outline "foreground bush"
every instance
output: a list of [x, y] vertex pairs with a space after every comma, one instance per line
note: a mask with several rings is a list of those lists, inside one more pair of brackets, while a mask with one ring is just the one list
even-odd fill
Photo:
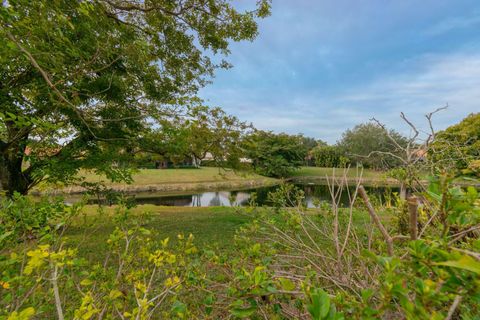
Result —
[[[0, 260], [0, 319], [226, 319], [230, 318], [275, 319], [475, 319], [480, 312], [480, 260], [478, 235], [480, 216], [479, 193], [473, 188], [452, 187], [448, 178], [433, 179], [419, 208], [414, 239], [392, 217], [409, 208], [400, 202], [388, 208], [371, 206], [367, 194], [361, 202], [358, 196], [359, 188], [348, 192], [352, 206], [345, 208], [339, 207], [339, 196], [346, 185], [344, 180], [331, 185], [332, 204], [321, 203], [317, 209], [303, 208], [303, 194], [290, 186], [284, 186], [271, 195], [274, 207], [238, 209], [238, 214], [249, 215], [251, 223], [239, 230], [229, 250], [220, 252], [209, 246], [197, 247], [192, 236], [179, 235], [175, 238], [160, 238], [144, 226], [149, 216], [133, 216], [126, 207], [118, 206], [112, 221], [116, 227], [107, 240], [107, 250], [89, 261], [82, 251], [82, 243], [75, 245], [64, 235], [72, 220], [81, 220], [80, 209], [53, 202], [29, 203], [37, 209], [56, 213], [43, 220], [43, 231], [32, 238], [4, 237]], [[27, 215], [34, 214], [35, 210], [27, 209], [28, 199], [19, 198], [2, 207], [2, 218], [18, 210]], [[6, 232], [23, 236], [25, 227], [17, 229], [9, 223]]]
[[[37, 245], [22, 244], [13, 250], [5, 249], [0, 262], [2, 285], [0, 302], [2, 307], [2, 316], [11, 319], [47, 318], [72, 319], [98, 319], [125, 318], [142, 319], [172, 317], [188, 318], [188, 311], [179, 298], [189, 296], [184, 289], [196, 284], [202, 279], [196, 272], [198, 250], [193, 244], [193, 235], [186, 237], [179, 235], [173, 246], [168, 238], [160, 242], [153, 242], [150, 237], [151, 232], [136, 224], [127, 229], [125, 223], [120, 223], [108, 240], [108, 252], [101, 263], [92, 263], [80, 257], [76, 248], [71, 248], [60, 235], [40, 241]], [[125, 212], [119, 212], [120, 216], [125, 218]]]

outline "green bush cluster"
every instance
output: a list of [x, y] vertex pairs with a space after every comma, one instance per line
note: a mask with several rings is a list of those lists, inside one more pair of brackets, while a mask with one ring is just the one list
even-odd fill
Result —
[[221, 319], [225, 318], [312, 319], [446, 319], [475, 319], [480, 311], [480, 271], [478, 229], [480, 221], [480, 199], [476, 188], [452, 186], [452, 178], [439, 177], [432, 180], [419, 211], [422, 234], [418, 240], [409, 240], [402, 229], [398, 230], [388, 219], [396, 207], [375, 206], [390, 233], [400, 232], [390, 256], [383, 235], [373, 226], [364, 206], [339, 207], [334, 204], [313, 209], [304, 208], [302, 193], [287, 184], [270, 196], [275, 206], [239, 208], [237, 213], [250, 217], [251, 222], [239, 229], [229, 251], [219, 251], [209, 244], [198, 248], [192, 235], [171, 238], [153, 237], [154, 230], [145, 229], [148, 215], [134, 216], [128, 207], [117, 206], [111, 222], [116, 226], [106, 241], [106, 252], [99, 255], [100, 260], [88, 259], [82, 253], [82, 245], [72, 243], [65, 235], [65, 229], [70, 228], [73, 220], [82, 221], [81, 208], [68, 206], [59, 201], [44, 200], [37, 202], [18, 196], [2, 203], [1, 212], [3, 237], [0, 249], [0, 319]]

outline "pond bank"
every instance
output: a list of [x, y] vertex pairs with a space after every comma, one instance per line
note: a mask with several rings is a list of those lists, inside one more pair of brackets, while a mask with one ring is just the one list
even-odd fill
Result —
[[[270, 179], [266, 178], [264, 179], [241, 180], [237, 181], [225, 181], [221, 182], [217, 181], [188, 183], [171, 183], [153, 184], [139, 185], [135, 184], [113, 185], [108, 186], [111, 191], [132, 194], [144, 192], [166, 193], [179, 192], [196, 192], [205, 191], [226, 190], [247, 189], [271, 186], [281, 183], [276, 179]], [[87, 191], [85, 188], [78, 186], [73, 186], [60, 189], [42, 191], [38, 190], [32, 190], [31, 195], [56, 194], [67, 194], [72, 195], [85, 193]]]
[[[394, 179], [388, 178], [361, 178], [359, 183], [365, 186], [380, 187], [399, 187], [400, 185], [398, 181]], [[293, 177], [288, 179], [287, 181], [295, 183], [310, 184], [322, 184], [326, 185], [330, 182], [332, 182], [332, 177], [306, 176], [299, 177]], [[358, 179], [355, 177], [345, 177], [346, 181], [348, 185], [352, 185], [352, 186], [356, 185]], [[335, 176], [336, 180], [339, 181], [343, 177], [339, 176]]]
[[[365, 186], [374, 187], [400, 187], [400, 183], [396, 179], [388, 178], [360, 178], [360, 184]], [[326, 185], [333, 180], [330, 176], [328, 179], [326, 177], [310, 176], [304, 176], [300, 177], [294, 177], [286, 180], [293, 183], [304, 184], [322, 184]], [[473, 181], [465, 181], [454, 181], [452, 184], [457, 186], [464, 187], [472, 186], [476, 188], [480, 188], [480, 184]], [[357, 178], [351, 177], [346, 177], [347, 185], [354, 186], [357, 182]], [[428, 186], [429, 182], [428, 180], [420, 180], [419, 183], [424, 186]], [[343, 177], [340, 176], [336, 177], [337, 181]]]
[[[354, 168], [345, 171], [344, 169], [338, 168], [308, 167], [303, 167], [296, 171], [293, 176], [287, 180], [294, 183], [315, 184], [328, 184], [328, 180], [335, 176], [336, 180], [341, 179], [345, 175], [346, 180], [349, 185], [354, 185], [357, 183], [357, 179], [361, 176], [361, 184], [365, 186], [376, 187], [400, 187], [400, 184], [398, 180], [388, 177], [386, 172], [367, 169], [362, 170]], [[480, 182], [473, 180], [464, 180], [458, 179], [452, 184], [463, 187], [472, 186], [480, 189]], [[429, 184], [427, 172], [421, 176], [423, 178], [418, 182], [425, 186]]]
[[[120, 192], [128, 194], [148, 193], [165, 194], [185, 194], [197, 192], [220, 191], [230, 191], [252, 189], [277, 185], [285, 181], [296, 184], [311, 184], [326, 185], [334, 173], [336, 178], [341, 180], [344, 170], [328, 168], [304, 167], [294, 173], [292, 177], [283, 180], [265, 177], [249, 172], [238, 172], [210, 167], [197, 169], [145, 169], [137, 171], [132, 177], [134, 182], [130, 184], [109, 182], [105, 178], [89, 172], [80, 172], [87, 182], [96, 183], [103, 183], [106, 187], [115, 192]], [[372, 187], [399, 187], [398, 181], [394, 179], [385, 177], [385, 173], [366, 170], [362, 173], [361, 184]], [[79, 195], [85, 193], [86, 189], [80, 186], [71, 186], [58, 188], [44, 186], [31, 191], [31, 195]], [[357, 170], [351, 170], [345, 175], [348, 185], [355, 185], [357, 181]], [[464, 186], [476, 184], [461, 181], [456, 184]], [[428, 180], [423, 180], [421, 184], [428, 184]]]

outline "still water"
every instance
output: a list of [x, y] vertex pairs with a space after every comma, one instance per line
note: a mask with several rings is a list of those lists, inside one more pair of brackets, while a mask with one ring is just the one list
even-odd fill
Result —
[[[279, 186], [272, 186], [270, 187], [264, 187], [253, 189], [233, 191], [214, 191], [193, 193], [177, 195], [169, 195], [154, 193], [138, 193], [134, 195], [129, 195], [130, 198], [138, 204], [149, 204], [165, 206], [181, 206], [198, 207], [221, 206], [246, 206], [250, 204], [253, 196], [255, 193], [255, 203], [260, 206], [265, 205], [271, 205], [268, 199], [268, 193], [278, 190]], [[304, 191], [305, 195], [305, 202], [308, 207], [314, 207], [318, 201], [327, 201], [331, 202], [331, 197], [328, 186], [316, 184], [297, 184], [294, 186]], [[399, 191], [395, 188], [375, 187], [366, 188], [369, 192], [384, 198], [385, 194]], [[348, 195], [345, 189], [341, 196], [340, 204], [346, 206], [349, 204]]]

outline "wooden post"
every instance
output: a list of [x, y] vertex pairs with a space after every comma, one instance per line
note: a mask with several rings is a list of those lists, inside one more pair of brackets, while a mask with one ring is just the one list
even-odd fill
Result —
[[382, 234], [386, 242], [388, 255], [391, 256], [393, 255], [393, 239], [383, 225], [380, 219], [374, 209], [363, 186], [361, 184], [358, 188], [358, 192], [361, 197], [365, 203], [365, 204], [372, 219]]
[[400, 198], [401, 200], [405, 200], [407, 196], [407, 190], [406, 186], [404, 182], [401, 182], [400, 187]]
[[417, 197], [413, 196], [412, 196], [408, 198], [409, 223], [410, 236], [411, 240], [416, 240], [417, 238], [418, 213], [418, 202]]

